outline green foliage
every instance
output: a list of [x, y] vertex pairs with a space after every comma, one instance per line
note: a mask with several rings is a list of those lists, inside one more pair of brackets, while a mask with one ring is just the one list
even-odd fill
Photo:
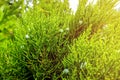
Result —
[[103, 32], [95, 34], [89, 41], [89, 39], [90, 29], [89, 29], [76, 40], [74, 42], [69, 48], [70, 48], [70, 53], [65, 57], [63, 61], [64, 67], [68, 68], [71, 72], [70, 72], [71, 74], [67, 77], [70, 77], [66, 79], [79, 80], [84, 80], [82, 79], [91, 80], [113, 80], [120, 79], [119, 74], [119, 67], [120, 69], [119, 63], [120, 61], [119, 52], [120, 54], [119, 49], [120, 46], [119, 41], [120, 41], [119, 39], [120, 37], [117, 35], [120, 35], [119, 33], [118, 33], [120, 29], [119, 30], [119, 25], [116, 26], [116, 24], [111, 24], [109, 25], [108, 25], [107, 29], [103, 30]]
[[77, 11], [75, 15], [73, 20], [72, 21], [72, 32], [71, 30], [72, 34], [71, 37], [75, 38], [77, 37], [88, 28], [88, 26], [92, 24], [91, 35], [92, 35], [104, 27], [104, 25], [111, 23], [115, 23], [113, 22], [118, 21], [117, 17], [118, 18], [120, 17], [119, 15], [115, 15], [116, 13], [115, 9], [114, 11], [114, 6], [117, 4], [118, 0], [110, 1], [112, 0], [98, 0], [97, 3], [93, 5], [92, 3], [88, 3], [88, 0], [79, 0], [78, 10]]
[[5, 42], [4, 44], [4, 42], [9, 39], [13, 39], [14, 34], [13, 30], [15, 27], [16, 23], [16, 19], [19, 18], [20, 20], [21, 9], [18, 8], [21, 6], [22, 6], [22, 1], [20, 1], [16, 2], [16, 0], [14, 3], [10, 3], [12, 2], [8, 0], [1, 0], [0, 3], [0, 45], [1, 43], [0, 47], [4, 47]]
[[[12, 72], [14, 73], [9, 74], [10, 78], [11, 76], [15, 76], [18, 79], [20, 75], [22, 80], [27, 78], [30, 79], [33, 78], [38, 80], [43, 79], [51, 79], [54, 77], [59, 78], [60, 73], [61, 74], [63, 66], [62, 67], [61, 61], [62, 63], [62, 59], [68, 52], [68, 48], [67, 46], [68, 42], [68, 38], [64, 36], [69, 34], [69, 30], [65, 30], [70, 28], [69, 27], [67, 24], [68, 24], [71, 17], [71, 15], [69, 14], [69, 8], [66, 9], [66, 12], [64, 12], [64, 8], [61, 8], [61, 12], [63, 13], [57, 13], [56, 8], [52, 8], [55, 6], [51, 6], [51, 8], [52, 10], [43, 10], [48, 12], [44, 12], [40, 10], [42, 8], [38, 5], [37, 5], [33, 7], [35, 8], [33, 9], [29, 9], [29, 11], [24, 14], [23, 13], [22, 19], [18, 20], [17, 21], [16, 26], [14, 29], [14, 38], [12, 42], [11, 40], [12, 45], [11, 46], [7, 48], [12, 50], [9, 51], [8, 54], [12, 60], [6, 60], [14, 63], [7, 67], [7, 68], [11, 67], [15, 67], [16, 68], [5, 69], [10, 73], [12, 69]], [[60, 7], [64, 5], [66, 5], [65, 4], [58, 2], [55, 3], [59, 4], [57, 3], [62, 4]], [[2, 73], [5, 75], [7, 72]], [[17, 75], [18, 73], [22, 73], [18, 75]], [[29, 76], [33, 76], [31, 77], [29, 78]], [[26, 75], [23, 75], [21, 74], [25, 74]], [[50, 13], [52, 12], [53, 14]], [[34, 18], [32, 17], [35, 16]], [[68, 10], [68, 13], [67, 12]], [[9, 54], [10, 53], [12, 54]]]
[[[37, 0], [33, 1], [33, 8], [28, 7], [28, 1], [26, 6], [23, 1], [19, 1], [12, 4], [8, 4], [9, 1], [0, 1], [0, 80], [120, 80], [119, 73], [119, 62], [120, 56], [119, 58], [120, 49], [119, 51], [120, 43], [119, 45], [120, 36], [119, 38], [120, 32], [120, 26], [119, 22], [120, 18], [119, 12], [116, 11], [112, 8], [117, 4], [117, 0], [112, 1], [110, 0], [100, 0], [95, 4], [90, 4], [86, 5], [88, 0], [78, 0], [80, 1], [77, 12], [74, 15], [69, 8], [68, 0], [64, 0], [64, 2], [57, 0], [40, 0], [40, 3], [37, 3]], [[21, 9], [18, 8], [21, 6]]]

